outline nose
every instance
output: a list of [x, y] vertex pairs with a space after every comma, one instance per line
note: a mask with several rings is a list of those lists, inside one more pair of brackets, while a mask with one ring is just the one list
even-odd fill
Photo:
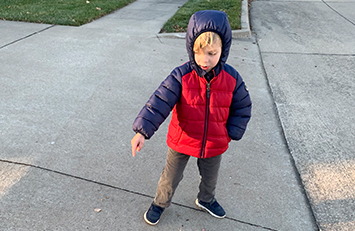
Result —
[[207, 55], [203, 55], [201, 58], [201, 61], [204, 66], [208, 66], [205, 64], [208, 64], [209, 60], [209, 57]]

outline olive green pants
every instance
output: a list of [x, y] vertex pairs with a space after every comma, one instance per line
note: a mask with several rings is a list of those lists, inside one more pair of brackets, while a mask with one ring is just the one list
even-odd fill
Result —
[[[165, 208], [170, 206], [172, 198], [179, 183], [183, 178], [183, 173], [186, 166], [190, 157], [190, 156], [177, 152], [169, 148], [166, 161], [166, 164], [159, 181], [155, 199], [154, 198], [154, 203], [159, 206]], [[204, 202], [209, 202], [213, 199], [215, 195], [215, 191], [221, 159], [221, 155], [210, 158], [205, 159], [199, 158], [197, 160], [197, 164], [199, 171], [201, 177], [199, 187], [199, 192], [197, 196], [198, 199]]]

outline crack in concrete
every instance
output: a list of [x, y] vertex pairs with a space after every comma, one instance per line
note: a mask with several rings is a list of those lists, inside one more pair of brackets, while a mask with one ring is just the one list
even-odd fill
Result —
[[350, 20], [336, 10], [328, 4], [328, 3], [323, 0], [321, 1], [326, 5], [332, 10], [344, 19], [349, 22], [354, 26], [355, 26], [355, 23]]
[[[50, 172], [75, 179], [92, 183], [96, 184], [110, 188], [122, 191], [140, 196], [143, 196], [149, 198], [154, 199], [154, 197], [146, 194], [119, 187], [112, 185], [96, 181], [73, 175], [55, 170], [54, 170], [36, 165], [25, 163], [18, 162], [7, 160], [0, 159], [0, 162], [17, 165], [25, 166], [35, 168], [41, 170]], [[240, 223], [251, 226], [259, 228], [266, 230], [274, 231], [278, 230], [274, 229], [255, 224], [254, 224], [240, 220], [226, 216], [225, 219], [226, 219]], [[174, 205], [197, 211], [201, 211], [202, 212], [199, 208], [195, 208], [181, 204], [180, 203], [172, 202]]]

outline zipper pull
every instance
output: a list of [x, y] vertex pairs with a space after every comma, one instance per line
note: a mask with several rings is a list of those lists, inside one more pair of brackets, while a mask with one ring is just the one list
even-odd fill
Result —
[[211, 88], [210, 87], [210, 83], [207, 83], [206, 88], [207, 91], [206, 92], [207, 98], [210, 98], [210, 92]]
[[207, 92], [206, 90], [207, 99], [209, 99], [211, 94], [211, 83], [207, 83], [206, 88]]

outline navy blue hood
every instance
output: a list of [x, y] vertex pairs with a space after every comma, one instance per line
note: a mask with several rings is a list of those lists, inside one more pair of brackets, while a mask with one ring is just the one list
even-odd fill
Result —
[[229, 52], [231, 46], [232, 36], [231, 28], [226, 13], [221, 11], [209, 10], [196, 12], [192, 15], [189, 21], [186, 37], [186, 46], [190, 61], [193, 68], [199, 76], [203, 77], [207, 72], [199, 67], [196, 63], [194, 59], [194, 54], [193, 49], [194, 43], [197, 37], [201, 34], [205, 32], [210, 31], [217, 33], [221, 37], [222, 43], [222, 50], [221, 57], [218, 63], [214, 69], [215, 75], [218, 75], [221, 71], [228, 58]]

